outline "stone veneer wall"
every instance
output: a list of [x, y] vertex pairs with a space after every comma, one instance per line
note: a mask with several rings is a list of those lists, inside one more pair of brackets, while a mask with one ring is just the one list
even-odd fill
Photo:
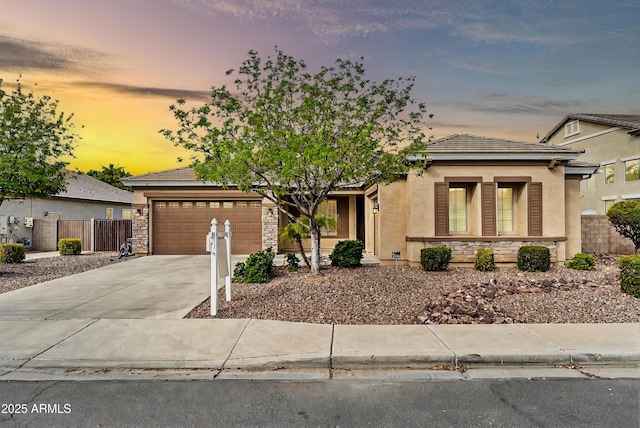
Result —
[[148, 255], [149, 251], [149, 206], [141, 204], [134, 206], [132, 221], [132, 244], [134, 255]]
[[629, 238], [622, 237], [616, 230], [605, 215], [582, 215], [581, 226], [582, 251], [587, 253], [600, 254], [623, 255], [634, 254], [635, 250], [633, 243]]
[[278, 220], [279, 216], [278, 209], [272, 205], [262, 205], [262, 249], [266, 249], [272, 247], [273, 251], [277, 253], [279, 249], [278, 230]]
[[499, 263], [516, 263], [518, 250], [522, 246], [544, 246], [549, 248], [551, 260], [553, 262], [557, 262], [557, 241], [477, 241], [475, 240], [471, 241], [457, 240], [455, 241], [435, 241], [425, 242], [425, 248], [434, 247], [447, 247], [452, 249], [452, 263], [470, 263], [474, 262], [475, 254], [479, 248], [488, 248], [493, 250], [495, 261]]

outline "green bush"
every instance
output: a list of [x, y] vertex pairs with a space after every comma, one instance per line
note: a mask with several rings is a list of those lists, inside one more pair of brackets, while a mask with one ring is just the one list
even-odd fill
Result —
[[337, 242], [330, 256], [332, 266], [343, 267], [348, 267], [346, 268], [361, 266], [361, 262], [363, 255], [364, 244], [358, 240], [345, 240]]
[[433, 247], [431, 248], [425, 248], [421, 249], [420, 260], [424, 269], [428, 271], [439, 271], [446, 270], [451, 260], [451, 249], [446, 247]]
[[640, 256], [636, 255], [634, 256], [626, 256], [619, 259], [620, 277], [621, 291], [635, 297], [640, 298]]
[[63, 238], [58, 241], [58, 245], [59, 251], [61, 255], [76, 255], [81, 254], [81, 240], [74, 238]]
[[294, 253], [286, 253], [285, 257], [286, 261], [286, 270], [289, 272], [296, 272], [299, 268], [299, 261], [297, 257]]
[[569, 268], [579, 270], [590, 270], [596, 266], [596, 262], [594, 256], [590, 254], [584, 253], [577, 253], [572, 260], [569, 261], [566, 266]]
[[520, 270], [529, 271], [548, 271], [551, 265], [550, 258], [550, 252], [548, 248], [543, 246], [523, 246], [519, 248], [517, 256], [517, 266]]
[[0, 263], [8, 263], [12, 264], [16, 263], [20, 263], [25, 260], [25, 249], [23, 244], [7, 243], [9, 244], [0, 244]]
[[241, 282], [248, 283], [266, 283], [270, 280], [273, 268], [273, 262], [275, 255], [271, 247], [265, 250], [251, 254], [245, 262], [245, 271]]
[[246, 267], [244, 262], [237, 262], [234, 268], [233, 275], [233, 281], [236, 282], [243, 282], [246, 270]]
[[479, 271], [496, 271], [497, 269], [494, 259], [494, 254], [492, 249], [479, 248], [476, 253], [475, 258], [474, 264], [474, 268]]

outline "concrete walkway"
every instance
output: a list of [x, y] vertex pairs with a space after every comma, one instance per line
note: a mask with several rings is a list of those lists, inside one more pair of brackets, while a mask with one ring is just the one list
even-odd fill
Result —
[[99, 375], [119, 373], [126, 378], [134, 373], [177, 373], [181, 375], [229, 378], [266, 373], [272, 375], [293, 370], [304, 373], [306, 369], [323, 378], [339, 376], [347, 377], [363, 368], [371, 375], [391, 368], [396, 374], [408, 370], [420, 370], [428, 379], [438, 373], [465, 378], [464, 368], [490, 368], [524, 367], [529, 370], [545, 367], [565, 373], [577, 365], [585, 367], [577, 374], [581, 376], [609, 376], [612, 365], [627, 367], [624, 376], [640, 377], [640, 324], [546, 324], [492, 325], [323, 325], [250, 319], [222, 319], [204, 320], [182, 319], [191, 309], [207, 298], [209, 293], [207, 256], [149, 256], [51, 281], [0, 295], [0, 380], [58, 379], [76, 373]]

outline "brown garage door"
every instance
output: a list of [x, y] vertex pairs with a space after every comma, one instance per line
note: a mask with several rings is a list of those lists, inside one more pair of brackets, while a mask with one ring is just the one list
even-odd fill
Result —
[[231, 223], [232, 237], [232, 254], [249, 254], [261, 250], [262, 242], [261, 201], [154, 201], [153, 208], [153, 246], [152, 250], [154, 254], [207, 254], [205, 244], [205, 238], [210, 229], [211, 219], [216, 218], [219, 223], [219, 230], [224, 230], [224, 221], [228, 219]]

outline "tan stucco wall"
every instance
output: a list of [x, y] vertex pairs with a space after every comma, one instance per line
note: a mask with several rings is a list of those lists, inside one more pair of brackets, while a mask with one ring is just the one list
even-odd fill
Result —
[[[407, 242], [405, 238], [435, 238], [435, 207], [434, 182], [445, 182], [445, 177], [481, 177], [483, 182], [493, 182], [496, 177], [531, 177], [531, 182], [542, 182], [543, 206], [543, 237], [565, 238], [566, 234], [565, 228], [568, 214], [571, 218], [577, 213], [579, 218], [579, 209], [575, 209], [567, 214], [565, 207], [565, 196], [573, 197], [572, 203], [578, 204], [578, 198], [575, 187], [565, 193], [565, 178], [563, 166], [549, 170], [545, 164], [523, 165], [493, 165], [476, 166], [432, 165], [420, 178], [415, 171], [409, 174], [406, 180], [379, 187], [380, 213], [380, 251], [378, 255], [382, 260], [391, 259], [391, 250], [402, 250], [402, 259], [418, 263], [421, 249], [425, 245], [421, 242]], [[452, 235], [446, 239], [453, 240], [481, 236], [482, 231], [481, 222], [480, 191], [478, 187], [471, 198], [468, 212], [469, 226], [469, 233]], [[519, 197], [520, 201], [516, 209], [516, 218], [520, 221], [526, 219], [527, 205], [526, 191]], [[558, 261], [565, 261], [565, 242], [558, 242]], [[519, 236], [527, 236], [527, 227], [521, 227], [515, 232], [508, 235], [512, 239]], [[578, 243], [571, 242], [572, 248], [579, 244], [579, 221], [578, 223]]]
[[566, 138], [564, 136], [564, 126], [560, 127], [557, 132], [549, 138], [548, 144], [561, 145], [568, 148], [586, 151], [577, 160], [601, 165], [611, 163], [615, 163], [615, 183], [605, 184], [604, 167], [595, 177], [595, 190], [586, 191], [586, 181], [582, 181], [580, 188], [581, 202], [581, 211], [594, 210], [599, 214], [605, 214], [605, 203], [603, 199], [613, 198], [619, 202], [625, 197], [633, 196], [640, 197], [640, 181], [625, 182], [624, 162], [620, 159], [640, 156], [640, 136], [632, 136], [628, 134], [629, 129], [621, 129], [600, 135], [594, 135], [608, 130], [612, 130], [616, 127], [580, 121], [580, 133]]
[[581, 211], [580, 206], [577, 202], [580, 198], [580, 180], [573, 179], [565, 181], [565, 200], [570, 202], [566, 204], [565, 219], [567, 240], [565, 254], [566, 260], [570, 260], [577, 253], [582, 252], [581, 235]]

